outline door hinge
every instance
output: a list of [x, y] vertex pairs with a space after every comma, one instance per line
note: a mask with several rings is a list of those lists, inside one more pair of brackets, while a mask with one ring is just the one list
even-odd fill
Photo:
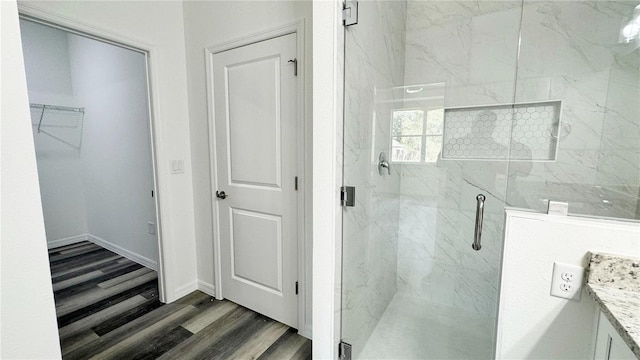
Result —
[[355, 205], [355, 187], [351, 186], [342, 186], [340, 189], [340, 194], [341, 206], [354, 207]]
[[340, 360], [351, 360], [352, 352], [352, 348], [351, 344], [346, 343], [342, 340], [339, 344], [338, 355]]
[[297, 280], [295, 283], [295, 294], [298, 295], [299, 291], [299, 284]]
[[294, 187], [297, 192], [298, 189], [298, 178], [299, 177], [295, 176], [294, 181]]
[[295, 58], [293, 59], [288, 61], [289, 63], [293, 63], [294, 67], [294, 76], [298, 76], [298, 63], [297, 58]]
[[154, 195], [154, 190], [151, 190], [151, 196], [153, 199]]
[[344, 26], [349, 26], [354, 25], [358, 23], [358, 2], [355, 0], [349, 0], [344, 3], [342, 14], [343, 22]]

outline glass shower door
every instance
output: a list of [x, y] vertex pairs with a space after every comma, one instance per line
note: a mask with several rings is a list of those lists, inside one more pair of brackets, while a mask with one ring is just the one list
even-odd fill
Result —
[[[521, 13], [521, 1], [408, 1], [360, 1], [358, 23], [345, 29], [345, 72], [344, 185], [355, 187], [355, 205], [343, 210], [342, 341], [351, 345], [352, 358], [368, 359], [435, 358], [466, 359], [493, 358], [505, 201], [510, 161], [529, 160], [526, 143], [511, 143], [512, 120], [516, 112], [537, 111], [530, 105], [514, 105], [515, 74]], [[482, 224], [480, 246], [472, 247], [478, 233], [477, 224]], [[483, 221], [477, 222], [479, 210], [483, 210]]]

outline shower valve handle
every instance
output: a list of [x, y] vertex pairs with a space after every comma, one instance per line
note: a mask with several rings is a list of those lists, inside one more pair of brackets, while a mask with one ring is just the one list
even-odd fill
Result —
[[389, 162], [386, 159], [384, 152], [379, 153], [378, 165], [378, 169], [379, 175], [381, 175], [382, 176], [385, 170], [384, 170], [385, 168], [388, 175], [391, 175], [391, 171]]

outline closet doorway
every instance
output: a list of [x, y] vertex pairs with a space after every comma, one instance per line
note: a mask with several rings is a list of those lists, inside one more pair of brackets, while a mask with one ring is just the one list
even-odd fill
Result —
[[34, 139], [56, 307], [59, 324], [66, 322], [75, 325], [60, 331], [63, 349], [66, 341], [80, 344], [86, 340], [74, 322], [118, 302], [123, 305], [115, 312], [150, 311], [163, 301], [161, 248], [153, 137], [147, 52], [26, 16], [21, 16], [20, 23]]

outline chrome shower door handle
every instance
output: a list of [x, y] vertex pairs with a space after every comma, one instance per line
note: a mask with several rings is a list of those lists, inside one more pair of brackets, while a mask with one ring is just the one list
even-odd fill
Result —
[[475, 225], [474, 240], [472, 247], [475, 251], [479, 251], [481, 248], [481, 242], [483, 222], [484, 210], [484, 202], [486, 198], [483, 194], [479, 194], [476, 198], [477, 202], [476, 213]]

